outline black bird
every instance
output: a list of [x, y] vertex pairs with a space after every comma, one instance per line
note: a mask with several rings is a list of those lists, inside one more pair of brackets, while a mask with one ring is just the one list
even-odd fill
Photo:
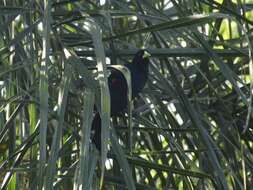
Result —
[[[108, 82], [111, 100], [111, 116], [117, 116], [123, 112], [127, 107], [128, 98], [127, 95], [127, 83], [125, 78], [123, 74], [119, 71], [115, 69], [112, 69], [111, 74], [108, 79]], [[149, 66], [149, 60], [150, 54], [145, 50], [139, 50], [135, 55], [131, 63], [125, 64], [125, 65], [129, 70], [131, 74], [132, 95], [132, 99], [133, 98], [137, 97], [144, 87], [146, 83], [148, 78]], [[99, 113], [96, 113], [92, 123], [92, 131], [94, 131], [94, 135], [92, 140], [96, 147], [100, 152], [101, 148], [101, 119]]]

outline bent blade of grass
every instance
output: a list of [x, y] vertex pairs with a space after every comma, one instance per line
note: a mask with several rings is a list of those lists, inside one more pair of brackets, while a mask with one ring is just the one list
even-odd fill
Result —
[[89, 169], [90, 163], [89, 165], [90, 156], [91, 152], [89, 148], [89, 143], [91, 130], [91, 126], [93, 114], [94, 98], [94, 92], [90, 89], [86, 89], [85, 93], [84, 94], [83, 115], [83, 122], [81, 130], [81, 139], [80, 162], [80, 167], [78, 184], [79, 188], [82, 184], [82, 189], [91, 189], [90, 184], [91, 186], [92, 182], [89, 183], [91, 177], [92, 180], [92, 176], [89, 176]]
[[60, 90], [58, 96], [58, 111], [59, 123], [57, 127], [53, 136], [53, 141], [52, 146], [51, 153], [49, 157], [48, 165], [46, 173], [46, 178], [44, 186], [45, 186], [45, 189], [53, 189], [53, 185], [54, 175], [56, 171], [56, 164], [58, 157], [59, 148], [60, 144], [60, 140], [62, 136], [62, 131], [64, 123], [64, 117], [66, 109], [68, 93], [70, 86], [70, 84], [72, 72], [71, 68], [69, 64], [69, 60], [67, 60], [64, 71], [63, 78], [62, 82], [60, 86]]
[[124, 76], [127, 82], [128, 90], [127, 94], [128, 98], [128, 117], [129, 135], [129, 146], [130, 154], [132, 154], [133, 142], [133, 137], [132, 114], [132, 89], [131, 78], [131, 74], [127, 67], [120, 65], [110, 65], [109, 67], [119, 70]]
[[101, 158], [102, 164], [101, 173], [100, 188], [102, 188], [103, 181], [105, 169], [105, 163], [107, 155], [108, 150], [107, 149], [109, 138], [110, 116], [110, 95], [108, 86], [107, 75], [105, 56], [104, 47], [103, 47], [101, 31], [100, 27], [97, 24], [92, 18], [87, 18], [84, 22], [84, 29], [91, 35], [94, 47], [96, 57], [98, 74], [98, 78], [101, 90], [101, 110], [100, 114], [101, 120]]

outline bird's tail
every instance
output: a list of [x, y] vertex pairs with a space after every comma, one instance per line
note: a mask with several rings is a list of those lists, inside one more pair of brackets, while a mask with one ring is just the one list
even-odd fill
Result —
[[92, 130], [94, 134], [92, 138], [92, 141], [95, 145], [96, 147], [100, 152], [101, 148], [101, 119], [99, 113], [96, 113], [93, 120], [92, 125]]

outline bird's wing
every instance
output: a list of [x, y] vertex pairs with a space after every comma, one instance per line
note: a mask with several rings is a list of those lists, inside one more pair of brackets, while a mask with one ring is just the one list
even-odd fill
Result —
[[108, 79], [108, 83], [110, 92], [111, 102], [111, 115], [114, 116], [118, 115], [120, 113], [126, 108], [127, 104], [127, 84], [126, 80], [121, 72], [113, 69]]
[[117, 87], [124, 86], [126, 82], [124, 77], [122, 73], [119, 71], [115, 69], [112, 69], [111, 72], [110, 77], [109, 75], [108, 82], [110, 87], [115, 87], [115, 88]]

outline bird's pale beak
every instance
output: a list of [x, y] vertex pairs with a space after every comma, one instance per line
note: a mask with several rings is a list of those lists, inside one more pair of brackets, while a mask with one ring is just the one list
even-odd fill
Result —
[[148, 51], [144, 51], [143, 58], [147, 58], [151, 57], [151, 55]]

